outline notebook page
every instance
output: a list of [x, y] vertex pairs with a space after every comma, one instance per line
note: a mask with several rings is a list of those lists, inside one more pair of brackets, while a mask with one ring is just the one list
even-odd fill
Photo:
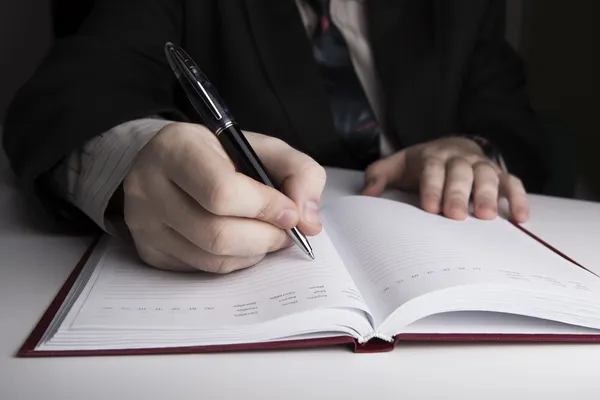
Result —
[[[509, 301], [508, 290], [529, 291], [552, 299], [557, 296], [579, 299], [598, 305], [600, 297], [600, 278], [570, 263], [546, 248], [503, 219], [488, 221], [470, 218], [464, 221], [456, 221], [426, 212], [417, 207], [385, 199], [354, 196], [335, 200], [326, 211], [326, 216], [334, 242], [365, 299], [371, 308], [377, 326], [391, 313], [410, 300], [431, 292], [475, 284], [500, 285], [505, 291], [500, 293], [505, 302]], [[462, 303], [466, 307], [485, 307], [474, 296]], [[522, 295], [518, 301], [527, 301]], [[513, 304], [513, 309], [521, 305]]]
[[202, 273], [179, 273], [157, 270], [141, 263], [132, 254], [132, 248], [112, 239], [107, 244], [106, 250], [86, 288], [62, 324], [74, 329], [87, 328], [143, 330], [148, 329], [174, 330], [179, 329], [222, 329], [248, 326], [290, 314], [323, 307], [342, 307], [358, 309], [367, 313], [368, 309], [325, 231], [310, 239], [318, 259], [311, 261], [296, 246], [269, 255], [261, 262], [253, 267], [226, 275], [218, 275]]
[[587, 328], [546, 320], [510, 314], [475, 311], [459, 311], [433, 315], [426, 317], [408, 325], [402, 333], [423, 334], [471, 334], [478, 335], [482, 334], [497, 335], [524, 334], [533, 335], [599, 335], [600, 331], [595, 329]]
[[600, 203], [579, 200], [533, 195], [529, 196], [531, 212], [529, 220], [522, 225], [539, 238], [557, 249], [588, 269], [600, 275], [600, 257], [597, 249], [600, 242]]

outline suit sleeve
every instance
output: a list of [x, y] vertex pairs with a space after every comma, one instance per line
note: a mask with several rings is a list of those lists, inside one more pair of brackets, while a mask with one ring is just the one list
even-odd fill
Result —
[[527, 94], [525, 70], [521, 59], [505, 38], [505, 6], [503, 1], [489, 0], [481, 22], [478, 38], [471, 56], [462, 91], [460, 102], [458, 129], [467, 134], [481, 136], [490, 141], [501, 154], [508, 170], [514, 175], [520, 178], [529, 192], [543, 192], [549, 178], [549, 162], [546, 149], [547, 143], [543, 129], [530, 105]]
[[[58, 40], [32, 77], [18, 92], [9, 108], [5, 122], [4, 145], [11, 166], [22, 189], [36, 196], [52, 214], [58, 214], [71, 220], [86, 218], [74, 207], [47, 187], [47, 176], [66, 157], [92, 139], [125, 122], [153, 115], [172, 120], [186, 120], [173, 103], [175, 79], [165, 59], [163, 47], [168, 40], [179, 44], [182, 36], [182, 0], [97, 0], [89, 16], [75, 35]], [[90, 221], [86, 221], [85, 227], [93, 227]]]

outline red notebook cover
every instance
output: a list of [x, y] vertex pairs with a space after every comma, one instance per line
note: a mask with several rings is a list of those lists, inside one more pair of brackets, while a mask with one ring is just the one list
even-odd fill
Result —
[[[371, 353], [391, 351], [401, 342], [520, 342], [587, 343], [600, 342], [600, 334], [476, 334], [420, 333], [401, 334], [397, 335], [392, 344], [377, 338], [361, 345], [355, 338], [347, 336], [276, 341], [272, 342], [224, 345], [195, 346], [156, 348], [101, 350], [68, 350], [52, 351], [35, 349], [72, 287], [99, 241], [99, 238], [92, 242], [31, 333], [16, 354], [17, 357], [43, 357], [76, 356], [173, 354], [207, 353], [212, 352], [290, 349], [327, 347], [336, 346], [345, 346], [351, 351], [358, 353]], [[520, 225], [513, 224], [518, 228], [548, 248], [574, 264], [593, 273], [561, 252], [542, 240]]]

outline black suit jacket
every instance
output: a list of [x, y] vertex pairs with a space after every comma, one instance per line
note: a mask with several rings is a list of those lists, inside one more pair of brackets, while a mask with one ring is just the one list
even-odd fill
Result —
[[[58, 40], [35, 74], [19, 92], [8, 112], [4, 143], [12, 166], [23, 188], [33, 191], [55, 210], [59, 207], [55, 197], [45, 189], [43, 177], [59, 160], [91, 138], [125, 121], [154, 114], [177, 120], [199, 121], [178, 86], [164, 56], [163, 46], [167, 40], [182, 45], [198, 63], [219, 90], [243, 129], [277, 136], [327, 166], [354, 167], [353, 162], [335, 136], [328, 103], [297, 8], [293, 0], [96, 0], [94, 9], [76, 34]], [[524, 70], [521, 61], [504, 39], [504, 0], [367, 0], [369, 34], [377, 73], [383, 85], [387, 119], [384, 123], [395, 145], [406, 147], [456, 132], [479, 135], [488, 138], [501, 150], [510, 170], [522, 179], [530, 192], [542, 192], [547, 177], [548, 161], [544, 158], [543, 135], [529, 106], [526, 94]]]

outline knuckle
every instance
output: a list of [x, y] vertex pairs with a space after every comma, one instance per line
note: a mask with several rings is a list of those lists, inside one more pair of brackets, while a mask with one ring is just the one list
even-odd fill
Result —
[[214, 273], [221, 274], [228, 274], [238, 270], [248, 268], [256, 264], [262, 260], [265, 255], [263, 255], [247, 258], [221, 257], [217, 260], [215, 264]]
[[496, 172], [491, 166], [482, 165], [476, 167], [474, 171], [475, 175], [475, 182], [476, 186], [490, 186], [490, 185], [495, 187], [499, 186], [500, 182], [500, 176]]
[[324, 184], [327, 176], [325, 168], [314, 160], [314, 159], [304, 153], [300, 153], [300, 161], [297, 166], [294, 172], [295, 174], [309, 177], [311, 184], [315, 182]]
[[464, 198], [466, 197], [466, 193], [464, 191], [457, 188], [451, 188], [447, 191], [446, 196], [447, 198], [455, 200]]
[[489, 178], [488, 176], [484, 182], [479, 183], [479, 186], [485, 185], [487, 187], [492, 186], [496, 188], [500, 185], [500, 180], [498, 176], [494, 174], [495, 175], [490, 175]]
[[185, 260], [189, 266], [196, 270], [212, 273], [215, 270], [217, 265], [215, 261], [216, 257], [201, 250], [201, 249], [197, 249], [199, 250]]
[[228, 206], [232, 200], [238, 195], [236, 188], [230, 181], [224, 179], [217, 182], [208, 189], [208, 200], [207, 209], [212, 213], [218, 215], [226, 215], [228, 211]]
[[476, 170], [481, 170], [490, 169], [495, 172], [497, 172], [497, 166], [491, 161], [487, 159], [485, 159], [479, 158], [478, 160], [473, 163], [473, 168]]
[[496, 195], [493, 190], [487, 189], [482, 189], [474, 191], [473, 195], [475, 199], [480, 200], [490, 200], [495, 199]]
[[147, 263], [152, 265], [154, 261], [155, 258], [153, 254], [147, 250], [145, 246], [139, 246], [138, 244], [137, 248], [137, 252], [141, 260]]
[[432, 179], [424, 179], [421, 183], [420, 188], [422, 192], [430, 194], [434, 194], [440, 196], [442, 195], [442, 191], [444, 187], [444, 185], [443, 181], [440, 181]]
[[523, 184], [520, 178], [516, 177], [515, 175], [509, 174], [506, 177], [506, 181], [509, 186], [522, 186]]
[[429, 146], [425, 146], [421, 151], [422, 156], [427, 159], [428, 158], [438, 158], [442, 157], [446, 154], [445, 153], [443, 148], [438, 146], [431, 145]]
[[424, 198], [429, 201], [433, 201], [437, 202], [441, 201], [442, 197], [440, 193], [437, 190], [433, 189], [425, 189], [422, 194], [423, 198]]
[[222, 255], [231, 253], [233, 242], [228, 234], [227, 224], [223, 222], [216, 222], [210, 225], [209, 232], [209, 240], [207, 246], [207, 251], [213, 254], [218, 255]]
[[315, 186], [312, 187], [317, 187], [322, 190], [326, 186], [327, 176], [326, 171], [324, 167], [318, 164], [313, 162], [308, 168], [310, 179], [311, 184]]
[[445, 165], [444, 161], [438, 157], [429, 156], [427, 157], [426, 157], [423, 164], [424, 164], [424, 169], [429, 170], [437, 170], [444, 169]]
[[488, 161], [481, 159], [479, 159], [473, 163], [473, 169], [477, 171], [484, 170], [488, 168], [493, 168]]
[[511, 175], [512, 177], [512, 181], [513, 181], [515, 185], [519, 186], [523, 186], [523, 183], [521, 179], [513, 175]]
[[258, 209], [254, 214], [254, 218], [258, 220], [266, 221], [271, 222], [275, 220], [278, 212], [281, 211], [281, 208], [283, 196], [280, 192], [273, 190], [269, 190], [261, 193], [261, 203]]
[[273, 197], [270, 197], [272, 198], [266, 200], [257, 213], [256, 218], [256, 219], [261, 220], [266, 220], [272, 215], [271, 211], [274, 207], [274, 201], [275, 201]]
[[174, 122], [163, 127], [149, 142], [140, 152], [144, 154], [147, 164], [154, 165], [160, 165], [164, 164], [173, 166], [190, 165], [197, 164], [198, 154], [199, 149], [206, 147], [214, 136], [213, 134], [207, 135], [206, 128], [193, 124], [181, 122]]
[[468, 158], [470, 156], [456, 156], [448, 160], [448, 167], [451, 168], [472, 168], [472, 162], [470, 162]]
[[218, 274], [228, 274], [236, 270], [237, 264], [232, 258], [223, 258], [225, 257], [218, 259], [216, 267], [214, 271]]
[[[318, 189], [322, 190], [326, 183], [326, 172], [325, 168], [314, 161], [310, 158], [307, 157], [307, 160], [301, 163], [301, 164], [297, 170], [297, 174], [294, 175], [303, 177], [303, 181], [309, 182], [311, 188]], [[292, 177], [290, 176], [286, 178], [286, 181]], [[284, 184], [288, 182], [284, 182]]]
[[137, 252], [141, 260], [145, 263], [151, 266], [158, 268], [165, 268], [165, 260], [163, 260], [159, 257], [157, 252], [151, 250], [147, 247], [143, 245], [137, 245]]
[[493, 173], [495, 174], [490, 174], [490, 176], [486, 179], [486, 183], [490, 184], [488, 185], [493, 185], [494, 187], [498, 187], [500, 183], [500, 177], [497, 175], [499, 174]]
[[310, 157], [304, 164], [301, 170], [305, 174], [310, 175], [311, 179], [325, 182], [327, 176], [325, 168], [323, 166], [316, 162]]
[[167, 125], [160, 130], [149, 142], [142, 150], [144, 154], [149, 151], [154, 159], [165, 160], [174, 146], [174, 138], [180, 140], [182, 136], [178, 134], [183, 131], [183, 123], [176, 122]]
[[480, 163], [485, 162], [485, 161], [481, 156], [477, 154], [470, 153], [463, 156], [464, 160], [470, 164], [470, 165], [474, 165]]
[[208, 263], [203, 264], [203, 269], [205, 269], [209, 272], [217, 274], [228, 274], [238, 269], [240, 263], [238, 259], [231, 257], [218, 256], [212, 258]]
[[190, 126], [190, 124], [182, 122], [174, 122], [166, 125], [158, 132], [152, 140], [152, 143], [161, 145], [161, 147], [170, 143], [172, 143], [174, 136], [186, 136], [184, 134]]

